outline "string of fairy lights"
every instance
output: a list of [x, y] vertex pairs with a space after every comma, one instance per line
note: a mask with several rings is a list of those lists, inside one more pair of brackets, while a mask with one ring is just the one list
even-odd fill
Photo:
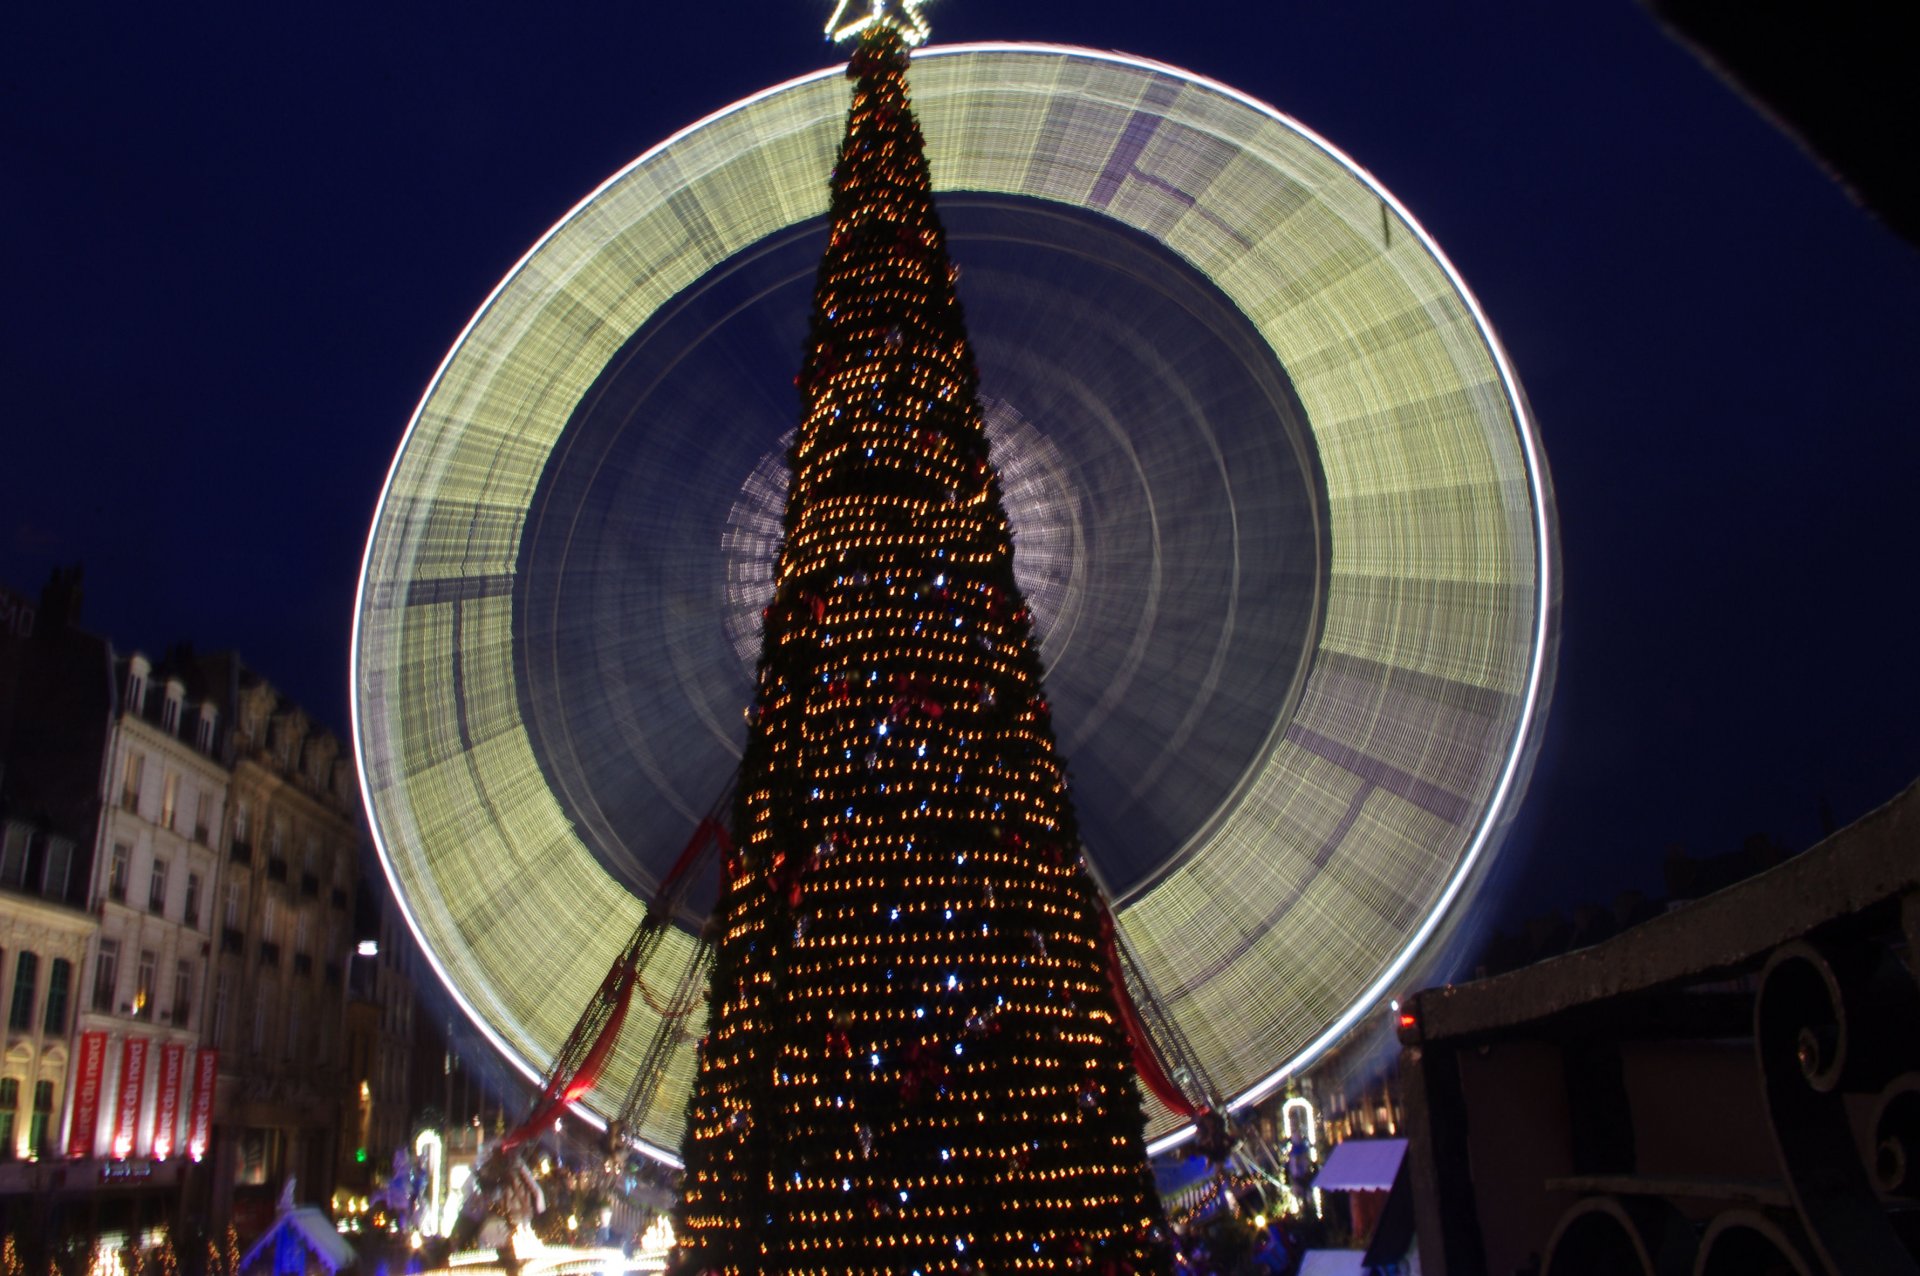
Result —
[[738, 851], [723, 885], [709, 1033], [702, 1045], [684, 1154], [688, 1169], [677, 1231], [687, 1271], [1057, 1271], [1098, 1258], [1119, 1272], [1165, 1269], [1165, 1232], [1143, 1156], [1141, 1103], [1104, 972], [1092, 883], [1080, 861], [1066, 770], [1056, 753], [1030, 614], [1013, 579], [1011, 536], [976, 397], [977, 380], [906, 86], [905, 42], [889, 23], [866, 24], [847, 73], [855, 82], [799, 384], [802, 401], [785, 525], [734, 815]]

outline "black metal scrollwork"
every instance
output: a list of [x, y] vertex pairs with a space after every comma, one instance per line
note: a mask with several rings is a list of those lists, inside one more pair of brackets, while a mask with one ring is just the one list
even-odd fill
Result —
[[[1871, 1095], [1887, 1086], [1911, 1058], [1920, 1002], [1911, 979], [1880, 947], [1861, 942], [1830, 950], [1796, 940], [1777, 949], [1765, 968], [1755, 1014], [1755, 1045], [1771, 1129], [1797, 1216], [1820, 1263], [1831, 1274], [1920, 1276], [1920, 1268], [1879, 1199], [1849, 1119], [1848, 1095]], [[1898, 1131], [1910, 1108], [1895, 1095], [1882, 1101], [1892, 1149], [1884, 1158], [1903, 1182], [1911, 1176], [1903, 1161], [1912, 1141]]]
[[1562, 1217], [1548, 1245], [1545, 1271], [1555, 1276], [1690, 1276], [1694, 1246], [1689, 1224], [1671, 1204], [1656, 1198], [1587, 1197]]
[[1765, 1273], [1787, 1276], [1819, 1276], [1809, 1257], [1811, 1250], [1803, 1229], [1791, 1220], [1774, 1218], [1755, 1209], [1729, 1209], [1714, 1217], [1706, 1227], [1693, 1271], [1694, 1276], [1754, 1276]]

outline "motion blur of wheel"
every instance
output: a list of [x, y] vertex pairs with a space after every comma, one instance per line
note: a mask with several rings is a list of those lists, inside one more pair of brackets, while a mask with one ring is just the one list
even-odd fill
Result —
[[[987, 415], [1087, 847], [1141, 967], [1217, 1085], [1241, 1101], [1265, 1094], [1371, 1008], [1464, 905], [1521, 790], [1554, 650], [1550, 484], [1522, 394], [1476, 303], [1430, 237], [1360, 168], [1299, 124], [1224, 86], [1126, 56], [1045, 46], [936, 46], [915, 58], [914, 92], [980, 364]], [[380, 852], [405, 911], [441, 978], [490, 1039], [531, 1076], [545, 1067], [641, 914], [642, 904], [734, 772], [784, 497], [786, 436], [847, 91], [837, 68], [764, 91], [652, 148], [584, 200], [529, 251], [460, 334], [405, 432], [369, 538], [354, 626], [355, 742]], [[713, 893], [692, 892], [591, 1106], [617, 1106]], [[702, 1013], [693, 1014], [639, 1135], [656, 1155], [677, 1147]], [[1152, 1134], [1176, 1135], [1177, 1119], [1156, 1108]]]

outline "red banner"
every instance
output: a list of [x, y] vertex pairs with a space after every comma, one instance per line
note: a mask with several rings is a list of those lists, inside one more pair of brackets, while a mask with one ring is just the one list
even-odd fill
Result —
[[102, 1081], [108, 1034], [100, 1031], [81, 1032], [75, 1068], [74, 1093], [75, 1098], [67, 1139], [67, 1156], [72, 1157], [92, 1156], [99, 1114]]
[[146, 1037], [129, 1037], [124, 1041], [112, 1151], [114, 1159], [125, 1159], [133, 1153], [142, 1102], [149, 1041]]
[[187, 1151], [194, 1161], [198, 1161], [204, 1156], [209, 1146], [217, 1066], [217, 1050], [204, 1048], [198, 1051], [195, 1059], [192, 1095], [189, 1113]]
[[156, 1115], [152, 1149], [155, 1159], [166, 1160], [174, 1153], [178, 1128], [184, 1047], [180, 1044], [164, 1044], [161, 1048], [157, 1078]]

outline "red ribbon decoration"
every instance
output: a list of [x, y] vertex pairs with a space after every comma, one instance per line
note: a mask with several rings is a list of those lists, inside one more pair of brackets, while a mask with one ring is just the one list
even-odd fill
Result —
[[1114, 922], [1103, 900], [1098, 909], [1102, 955], [1108, 982], [1123, 1027], [1128, 1038], [1134, 1064], [1143, 1082], [1160, 1102], [1183, 1119], [1196, 1120], [1202, 1110], [1191, 1102], [1167, 1074], [1128, 990], [1117, 949]]

